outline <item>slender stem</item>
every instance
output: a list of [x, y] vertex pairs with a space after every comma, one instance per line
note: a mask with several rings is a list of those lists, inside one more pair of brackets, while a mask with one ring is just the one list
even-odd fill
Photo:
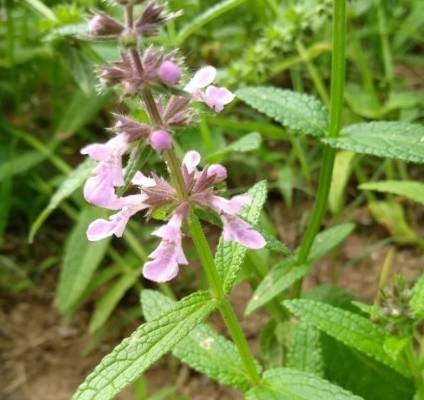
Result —
[[[346, 13], [346, 0], [334, 0], [334, 7], [332, 49], [331, 94], [330, 103], [330, 123], [328, 136], [333, 138], [338, 137], [340, 131], [341, 125], [343, 101], [345, 78]], [[319, 182], [317, 197], [308, 226], [301, 242], [298, 258], [299, 265], [303, 264], [307, 261], [313, 243], [318, 232], [327, 207], [328, 199], [332, 178], [333, 169], [336, 150], [326, 145], [324, 149], [322, 165]], [[302, 279], [294, 286], [293, 295], [299, 298], [302, 288]]]
[[206, 274], [214, 296], [218, 299], [223, 299], [225, 295], [220, 277], [216, 268], [213, 256], [210, 250], [208, 242], [198, 219], [194, 212], [192, 211], [189, 218], [189, 226], [193, 241]]

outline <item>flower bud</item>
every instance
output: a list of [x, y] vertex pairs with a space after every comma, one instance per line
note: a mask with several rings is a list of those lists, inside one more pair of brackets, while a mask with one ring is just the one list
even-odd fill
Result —
[[154, 150], [159, 151], [170, 149], [172, 145], [172, 140], [171, 136], [167, 131], [163, 130], [158, 130], [153, 132], [152, 132], [149, 138], [150, 145], [151, 145]]
[[208, 176], [214, 176], [214, 183], [219, 183], [224, 181], [227, 177], [227, 172], [225, 167], [219, 164], [211, 164], [213, 165], [209, 166], [207, 172]]
[[117, 21], [103, 12], [98, 12], [89, 20], [88, 26], [89, 32], [93, 35], [100, 36], [104, 36], [119, 35], [125, 28]]
[[121, 43], [124, 48], [136, 47], [137, 45], [137, 36], [135, 32], [131, 30], [127, 29], [123, 31], [120, 38], [121, 39]]
[[181, 76], [181, 71], [177, 64], [171, 61], [164, 61], [160, 66], [158, 71], [158, 75], [162, 82], [168, 86], [172, 86], [176, 84], [180, 80]]

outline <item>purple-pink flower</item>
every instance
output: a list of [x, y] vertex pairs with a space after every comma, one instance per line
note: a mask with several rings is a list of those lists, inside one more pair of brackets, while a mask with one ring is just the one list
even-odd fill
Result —
[[212, 85], [216, 77], [216, 69], [211, 66], [207, 66], [200, 69], [186, 86], [184, 90], [192, 95], [193, 99], [206, 103], [210, 108], [217, 112], [221, 112], [224, 108], [224, 106], [232, 102], [235, 97], [234, 94], [225, 88]]
[[103, 200], [103, 204], [108, 204], [110, 209], [120, 210], [107, 220], [101, 219], [94, 221], [89, 227], [87, 233], [89, 240], [99, 240], [112, 235], [121, 237], [130, 217], [142, 210], [146, 210], [148, 214], [161, 207], [171, 205], [177, 206], [168, 223], [156, 230], [152, 234], [162, 239], [159, 245], [150, 256], [151, 260], [146, 263], [143, 270], [144, 276], [148, 279], [160, 282], [172, 279], [177, 273], [180, 265], [187, 264], [182, 247], [182, 222], [187, 215], [191, 206], [195, 205], [213, 210], [218, 213], [223, 224], [223, 240], [228, 241], [234, 241], [248, 248], [257, 249], [264, 247], [266, 243], [262, 235], [258, 232], [239, 215], [251, 201], [251, 197], [247, 194], [234, 196], [230, 200], [217, 195], [214, 190], [214, 186], [227, 178], [227, 172], [225, 167], [219, 164], [214, 164], [201, 169], [197, 168], [201, 161], [200, 153], [194, 151], [190, 151], [185, 154], [182, 164], [181, 171], [184, 179], [185, 189], [188, 195], [188, 200], [183, 202], [178, 199], [176, 191], [166, 180], [154, 174], [150, 178], [138, 171], [131, 182], [140, 189], [140, 194], [117, 198], [115, 193], [105, 192], [111, 198]]
[[148, 257], [152, 259], [146, 263], [143, 268], [143, 274], [146, 279], [158, 282], [164, 282], [173, 279], [177, 274], [179, 270], [179, 265], [186, 265], [188, 262], [184, 254], [182, 246], [182, 234], [181, 229], [183, 220], [187, 214], [189, 207], [187, 203], [183, 203], [173, 213], [168, 223], [159, 228], [152, 234], [162, 239], [158, 247]]
[[146, 197], [142, 194], [137, 195], [130, 195], [116, 200], [115, 204], [119, 206], [119, 211], [111, 216], [108, 220], [102, 219], [97, 219], [90, 224], [87, 230], [87, 236], [90, 241], [97, 241], [113, 235], [117, 237], [122, 237], [123, 233], [130, 218], [138, 212], [149, 207], [149, 206], [143, 203]]
[[92, 144], [81, 149], [81, 153], [87, 155], [93, 160], [99, 161], [94, 171], [94, 176], [88, 179], [84, 187], [84, 197], [91, 204], [106, 208], [113, 209], [119, 208], [118, 199], [113, 188], [119, 187], [124, 185], [124, 181], [122, 163], [122, 157], [128, 149], [129, 145], [129, 137], [125, 132], [114, 137], [104, 144]]

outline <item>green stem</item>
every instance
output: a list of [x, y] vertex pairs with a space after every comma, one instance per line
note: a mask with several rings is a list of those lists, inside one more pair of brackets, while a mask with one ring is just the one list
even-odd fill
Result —
[[[334, 138], [339, 136], [341, 125], [345, 78], [346, 15], [346, 0], [334, 0], [334, 7], [332, 49], [331, 93], [330, 108], [330, 123], [328, 137]], [[324, 149], [322, 165], [319, 182], [317, 197], [308, 226], [301, 242], [298, 258], [299, 265], [303, 264], [307, 261], [313, 243], [318, 232], [324, 215], [327, 208], [328, 198], [331, 185], [336, 150], [326, 145]], [[295, 297], [299, 297], [302, 289], [302, 279], [294, 287], [293, 293]]]
[[202, 264], [215, 297], [221, 300], [219, 310], [224, 321], [230, 333], [232, 338], [238, 349], [240, 356], [253, 385], [259, 384], [260, 379], [253, 356], [251, 352], [246, 338], [241, 328], [236, 315], [224, 291], [220, 277], [216, 268], [213, 256], [208, 243], [198, 218], [193, 211], [190, 214], [189, 225], [193, 241], [200, 258]]

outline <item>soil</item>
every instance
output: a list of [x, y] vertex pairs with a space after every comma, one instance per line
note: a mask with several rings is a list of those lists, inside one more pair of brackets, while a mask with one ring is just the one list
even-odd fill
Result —
[[[11, 297], [4, 296], [0, 300], [0, 385], [0, 400], [69, 400], [77, 387], [92, 368], [124, 337], [134, 330], [140, 321], [136, 321], [117, 328], [88, 354], [84, 354], [91, 343], [87, 328], [91, 310], [89, 304], [76, 314], [70, 323], [66, 323], [53, 306], [55, 275], [47, 271], [41, 282], [41, 290], [27, 292]], [[333, 264], [337, 266], [338, 285], [350, 291], [359, 299], [369, 301], [375, 296], [379, 272], [391, 245], [380, 241], [388, 235], [383, 229], [374, 225], [368, 229], [367, 234], [356, 233], [350, 236], [335, 254], [319, 262], [306, 283], [307, 288], [334, 280]], [[168, 356], [148, 371], [146, 377], [150, 394], [166, 386], [175, 386], [178, 394], [193, 400], [237, 400], [242, 398], [240, 394], [223, 387], [179, 364]], [[268, 318], [263, 312], [257, 312], [248, 319], [242, 317], [244, 308], [251, 295], [251, 288], [245, 282], [236, 288], [231, 299], [252, 347], [256, 353], [258, 345], [258, 333]], [[421, 273], [424, 259], [421, 251], [412, 247], [396, 247], [396, 254], [392, 273], [400, 272], [412, 281]], [[280, 234], [287, 243], [294, 245], [298, 239], [295, 233], [299, 228], [291, 222], [299, 217], [291, 215], [291, 221], [280, 221], [285, 227]], [[219, 331], [224, 332], [224, 328], [218, 315], [213, 315], [210, 321]], [[116, 398], [120, 400], [131, 400], [135, 398], [131, 390], [127, 389]], [[356, 216], [355, 220], [364, 226], [368, 223], [368, 215]], [[364, 249], [369, 249], [371, 243], [384, 243], [364, 255], [360, 256]], [[283, 216], [288, 214], [277, 208], [276, 213]], [[121, 304], [122, 310], [129, 305]]]

